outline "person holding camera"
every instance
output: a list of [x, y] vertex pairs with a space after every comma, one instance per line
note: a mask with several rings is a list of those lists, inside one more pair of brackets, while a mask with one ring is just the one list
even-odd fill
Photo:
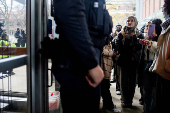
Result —
[[138, 38], [143, 38], [143, 37], [139, 32], [137, 28], [138, 23], [137, 18], [133, 16], [129, 16], [127, 19], [127, 24], [121, 31], [118, 35], [116, 39], [115, 45], [118, 52], [120, 54], [117, 60], [117, 65], [119, 65], [120, 69], [120, 79], [121, 97], [121, 107], [124, 108], [128, 107], [132, 107], [132, 101], [134, 96], [136, 84], [136, 67], [138, 66], [139, 62], [139, 57], [138, 52], [141, 50], [142, 46], [137, 39]]

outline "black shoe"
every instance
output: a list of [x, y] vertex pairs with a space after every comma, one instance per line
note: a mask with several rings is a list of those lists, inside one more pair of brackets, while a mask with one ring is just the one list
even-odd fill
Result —
[[116, 104], [115, 106], [114, 104], [112, 109], [107, 109], [107, 107], [105, 111], [107, 112], [105, 113], [121, 113], [122, 111], [121, 110], [116, 108]]
[[117, 81], [115, 80], [111, 81], [109, 82], [111, 83], [115, 83]]
[[9, 74], [14, 75], [15, 75], [15, 73], [13, 71]]
[[132, 103], [121, 103], [121, 107], [124, 108], [131, 108], [132, 107]]
[[9, 74], [6, 72], [2, 72], [2, 74]]
[[140, 100], [139, 98], [139, 103], [140, 105], [144, 105], [144, 102], [142, 97]]

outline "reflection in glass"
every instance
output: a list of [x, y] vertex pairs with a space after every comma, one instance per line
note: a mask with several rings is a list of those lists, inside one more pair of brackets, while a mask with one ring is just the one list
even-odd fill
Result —
[[[26, 0], [0, 0], [0, 60], [20, 55], [26, 54]], [[26, 113], [27, 111], [27, 85], [26, 66], [24, 66], [17, 68], [13, 69], [9, 69], [3, 72], [0, 72], [0, 113], [13, 112], [21, 112]], [[5, 65], [5, 66], [9, 67], [6, 65]]]
[[0, 59], [5, 58], [7, 58], [19, 55], [26, 54], [26, 17], [26, 4], [25, 0], [0, 0]]
[[23, 67], [16, 68], [12, 70], [16, 73], [11, 73], [10, 69], [5, 72], [1, 72], [0, 75], [0, 112], [2, 112], [2, 113], [6, 111], [17, 112], [27, 112], [27, 87], [26, 70], [26, 66], [21, 66]]

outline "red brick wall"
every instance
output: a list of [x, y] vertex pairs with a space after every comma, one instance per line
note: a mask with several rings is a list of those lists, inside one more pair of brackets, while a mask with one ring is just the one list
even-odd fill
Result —
[[154, 4], [154, 0], [150, 0], [150, 14], [153, 14], [154, 13], [154, 9], [155, 5]]
[[146, 16], [146, 0], [143, 0], [143, 20]]
[[155, 12], [159, 11], [160, 9], [160, 0], [156, 0], [155, 5]]
[[150, 14], [150, 13], [149, 9], [150, 11], [149, 0], [146, 0], [145, 4], [146, 2], [146, 16], [147, 18]]
[[143, 19], [147, 17], [160, 10], [164, 3], [164, 0], [143, 0]]
[[124, 6], [120, 6], [120, 10], [125, 10], [125, 7]]
[[161, 6], [163, 6], [164, 2], [164, 0], [161, 0]]

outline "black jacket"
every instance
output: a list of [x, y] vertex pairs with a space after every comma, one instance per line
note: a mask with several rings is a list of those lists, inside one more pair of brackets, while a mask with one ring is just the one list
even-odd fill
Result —
[[16, 39], [17, 38], [20, 39], [21, 37], [20, 38], [20, 34], [21, 36], [20, 31], [16, 31], [14, 35]]
[[[58, 66], [57, 61], [60, 59], [52, 59], [53, 67], [53, 72], [55, 73], [58, 67], [61, 68], [65, 66], [69, 68], [69, 70], [84, 74], [86, 73], [87, 74], [89, 70], [97, 66], [98, 65], [97, 60], [97, 55], [94, 49], [93, 44], [91, 41], [88, 30], [85, 17], [85, 8], [83, 0], [58, 0], [54, 1], [54, 11], [55, 21], [57, 25], [56, 32], [60, 34], [60, 38], [59, 36], [61, 42], [59, 48], [61, 49], [60, 54], [58, 51], [54, 51], [59, 55], [61, 55], [62, 59], [60, 63], [64, 65]], [[57, 49], [57, 44], [56, 47]]]
[[140, 58], [140, 50], [142, 49], [142, 45], [140, 43], [137, 39], [137, 38], [141, 38], [144, 36], [140, 35], [137, 37], [136, 35], [130, 36], [129, 40], [128, 38], [124, 38], [122, 34], [123, 33], [119, 33], [115, 41], [115, 45], [117, 50], [119, 54], [119, 57], [117, 61], [118, 65], [123, 66], [128, 66], [132, 64], [136, 64], [135, 65], [139, 64]]
[[21, 31], [22, 39], [26, 40], [26, 36], [25, 31]]
[[8, 41], [7, 36], [7, 34], [3, 32], [2, 33], [1, 37], [2, 39], [3, 40]]

